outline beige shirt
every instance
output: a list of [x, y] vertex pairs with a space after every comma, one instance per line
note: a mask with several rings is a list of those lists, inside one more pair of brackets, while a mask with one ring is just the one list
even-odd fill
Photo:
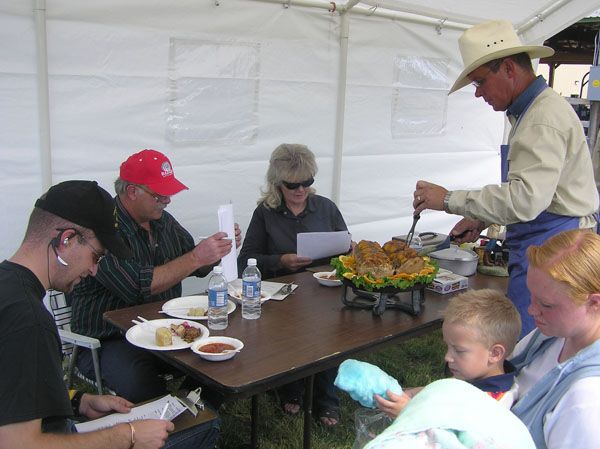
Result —
[[551, 88], [547, 88], [536, 97], [515, 128], [514, 118], [510, 121], [513, 126], [508, 139], [510, 145], [508, 182], [497, 185], [488, 185], [479, 190], [462, 190], [452, 191], [448, 202], [449, 212], [484, 221], [488, 225], [494, 223], [506, 225], [521, 222], [529, 222], [545, 210], [558, 215], [580, 217], [580, 228], [594, 227], [596, 223], [593, 215], [598, 209], [599, 201], [594, 178], [590, 154], [580, 121], [571, 106]]

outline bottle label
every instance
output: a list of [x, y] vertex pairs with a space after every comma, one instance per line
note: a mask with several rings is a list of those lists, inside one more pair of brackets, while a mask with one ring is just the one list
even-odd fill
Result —
[[261, 283], [260, 279], [255, 281], [242, 281], [242, 296], [250, 298], [248, 297], [260, 298], [261, 287]]
[[217, 290], [209, 289], [208, 295], [209, 303], [209, 307], [223, 307], [227, 305], [228, 294], [227, 290]]

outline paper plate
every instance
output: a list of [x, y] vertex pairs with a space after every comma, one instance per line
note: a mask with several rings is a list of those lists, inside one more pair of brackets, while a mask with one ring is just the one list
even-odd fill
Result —
[[[201, 324], [189, 320], [177, 319], [158, 319], [156, 320], [150, 320], [146, 323], [136, 324], [127, 331], [125, 336], [128, 342], [136, 346], [146, 349], [160, 351], [176, 350], [190, 348], [198, 340], [209, 337], [209, 332], [208, 328]], [[192, 342], [188, 343], [177, 336], [173, 336], [173, 344], [168, 346], [160, 346], [155, 343], [155, 332], [158, 327], [165, 327], [169, 328], [171, 324], [180, 324], [187, 321], [189, 325], [200, 329], [201, 335]]]
[[[197, 295], [195, 296], [189, 296], [174, 298], [164, 303], [161, 310], [168, 315], [177, 318], [188, 320], [207, 320], [207, 316], [191, 316], [187, 314], [190, 308], [202, 307], [206, 312], [208, 309], [208, 296], [204, 295]], [[232, 301], [228, 299], [228, 314], [231, 314], [236, 308], [236, 304]]]

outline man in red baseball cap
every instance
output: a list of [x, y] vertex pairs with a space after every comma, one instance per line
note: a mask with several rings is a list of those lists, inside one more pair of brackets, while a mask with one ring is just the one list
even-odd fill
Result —
[[[140, 402], [166, 393], [165, 380], [158, 375], [171, 369], [148, 351], [129, 344], [117, 329], [103, 320], [102, 315], [107, 311], [159, 300], [165, 301], [182, 295], [181, 281], [188, 276], [206, 277], [220, 259], [231, 251], [232, 241], [225, 232], [219, 232], [195, 244], [194, 239], [165, 208], [170, 204], [172, 196], [188, 188], [176, 178], [172, 165], [165, 155], [155, 150], [145, 149], [127, 158], [120, 166], [120, 176], [115, 182], [117, 219], [121, 236], [130, 247], [133, 257], [126, 259], [109, 256], [99, 264], [96, 276], [86, 279], [75, 288], [71, 296], [73, 316], [71, 326], [75, 332], [100, 339], [102, 343], [100, 358], [102, 376], [105, 384], [122, 396], [133, 402]], [[78, 358], [78, 368], [88, 377], [95, 378], [90, 351], [83, 351]], [[236, 224], [236, 245], [240, 246], [241, 232]]]
[[187, 188], [185, 185], [175, 178], [174, 172], [169, 159], [163, 154], [155, 150], [149, 149], [145, 149], [131, 156], [120, 165], [120, 178], [132, 184], [143, 185], [152, 191], [163, 196], [172, 196]]

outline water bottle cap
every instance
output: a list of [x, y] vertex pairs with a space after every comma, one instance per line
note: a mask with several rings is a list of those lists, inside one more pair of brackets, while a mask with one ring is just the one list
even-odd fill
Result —
[[254, 258], [249, 258], [247, 263], [249, 267], [250, 266], [256, 266], [257, 264], [257, 260]]
[[218, 265], [220, 266], [215, 266], [213, 269], [213, 273], [217, 274], [221, 274], [223, 273], [223, 269], [222, 266]]

